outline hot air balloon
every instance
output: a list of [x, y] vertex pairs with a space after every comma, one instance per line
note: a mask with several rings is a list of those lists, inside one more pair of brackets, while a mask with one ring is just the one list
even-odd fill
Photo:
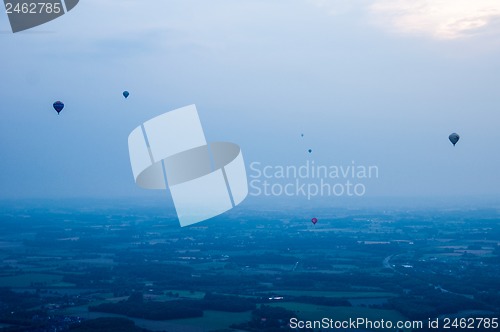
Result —
[[58, 114], [62, 111], [64, 107], [64, 103], [61, 102], [61, 101], [57, 101], [53, 103], [53, 107], [57, 112]]
[[308, 152], [311, 153], [312, 153], [312, 149], [309, 149]]
[[457, 133], [453, 133], [449, 135], [449, 139], [451, 143], [452, 143], [454, 147], [458, 141], [459, 141], [460, 137]]
[[301, 137], [304, 137], [304, 134], [302, 132]]
[[318, 219], [314, 217], [314, 218], [311, 219], [311, 222], [315, 225], [318, 221]]
[[124, 91], [123, 94], [124, 97], [127, 98], [128, 98], [129, 94], [130, 95], [128, 91]]

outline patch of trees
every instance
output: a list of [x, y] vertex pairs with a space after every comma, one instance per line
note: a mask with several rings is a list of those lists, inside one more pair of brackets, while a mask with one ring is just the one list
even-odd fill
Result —
[[474, 295], [474, 300], [475, 299], [481, 302], [486, 303], [493, 306], [497, 308], [497, 309], [500, 308], [500, 290], [490, 289], [488, 291], [478, 292], [478, 293]]
[[40, 298], [37, 294], [29, 293], [30, 292], [18, 293], [14, 292], [8, 288], [0, 288], [0, 317], [4, 316], [11, 316], [10, 312], [16, 312], [32, 308], [36, 306], [41, 304]]
[[203, 310], [212, 310], [230, 312], [242, 312], [256, 309], [255, 301], [253, 299], [236, 296], [207, 293], [203, 299], [196, 300], [192, 299], [181, 299], [162, 302], [154, 301], [144, 301], [143, 293], [135, 292], [125, 301], [114, 303], [105, 303], [95, 306], [90, 306], [89, 311], [110, 313], [124, 315], [130, 317], [140, 318], [154, 320], [163, 320], [199, 317], [203, 316]]
[[478, 302], [459, 295], [438, 291], [430, 288], [427, 293], [420, 296], [403, 296], [389, 299], [389, 308], [396, 310], [408, 318], [420, 320], [435, 317], [446, 314], [451, 314], [467, 310], [488, 310], [488, 307]]
[[237, 296], [226, 295], [207, 293], [203, 299], [202, 306], [204, 310], [213, 310], [229, 312], [243, 312], [253, 310], [256, 308], [255, 302], [250, 299]]
[[166, 320], [184, 318], [191, 318], [203, 316], [203, 313], [197, 300], [179, 300], [163, 302], [157, 302], [153, 301], [149, 302], [143, 302], [141, 293], [140, 297], [135, 295], [130, 296], [128, 300], [117, 303], [105, 303], [95, 306], [89, 306], [89, 311], [110, 313], [124, 315], [130, 317], [140, 318], [152, 320]]
[[90, 267], [86, 269], [84, 274], [72, 274], [64, 275], [63, 280], [65, 282], [74, 284], [81, 287], [94, 287], [100, 285], [107, 285], [111, 281], [112, 277], [111, 269], [107, 268], [97, 267]]
[[85, 321], [81, 323], [73, 325], [69, 328], [69, 331], [74, 332], [148, 332], [149, 330], [144, 329], [137, 327], [133, 321], [125, 318], [117, 318], [106, 317]]

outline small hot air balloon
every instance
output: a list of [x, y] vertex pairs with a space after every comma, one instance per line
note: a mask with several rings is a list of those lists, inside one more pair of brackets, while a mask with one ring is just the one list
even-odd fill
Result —
[[308, 152], [311, 153], [312, 153], [312, 149], [309, 149]]
[[304, 137], [304, 134], [302, 132], [301, 137]]
[[314, 217], [314, 218], [311, 219], [311, 222], [315, 225], [318, 221], [318, 219]]
[[454, 147], [458, 141], [459, 141], [460, 137], [457, 133], [453, 133], [449, 135], [449, 139], [451, 143], [452, 143]]
[[128, 98], [129, 94], [130, 95], [128, 91], [124, 91], [123, 94], [124, 97], [127, 98]]
[[53, 103], [53, 107], [57, 112], [58, 114], [62, 111], [64, 107], [64, 103], [61, 102], [61, 101], [57, 101]]

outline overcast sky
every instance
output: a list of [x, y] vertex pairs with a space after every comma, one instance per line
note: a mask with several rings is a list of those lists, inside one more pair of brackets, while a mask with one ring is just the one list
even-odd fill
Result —
[[[308, 159], [324, 165], [348, 165], [352, 163], [379, 166], [380, 178], [369, 185], [367, 196], [411, 196], [490, 195], [500, 198], [500, 152], [500, 2], [496, 0], [251, 0], [148, 0], [82, 0], [75, 9], [58, 19], [29, 31], [12, 35], [6, 14], [0, 12], [0, 197], [107, 197], [148, 195], [135, 185], [130, 168], [127, 144], [128, 134], [141, 123], [164, 112], [193, 103], [197, 105], [208, 141], [229, 141], [240, 144], [247, 165], [254, 161], [274, 165], [301, 165]], [[67, 105], [59, 117], [52, 108], [52, 102], [60, 99]], [[453, 131], [463, 137], [454, 149], [447, 137]], [[123, 89], [132, 93], [127, 101], [121, 95]]]

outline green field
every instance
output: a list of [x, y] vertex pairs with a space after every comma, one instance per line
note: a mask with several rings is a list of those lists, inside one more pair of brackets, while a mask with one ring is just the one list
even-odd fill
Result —
[[[43, 285], [45, 287], [61, 287], [61, 282], [63, 277], [59, 275], [46, 274], [36, 273], [32, 273], [28, 274], [23, 274], [15, 276], [0, 277], [0, 285], [3, 287], [21, 288], [30, 287], [36, 287], [37, 284]], [[68, 283], [64, 285], [69, 285]]]
[[380, 298], [393, 297], [397, 296], [397, 294], [385, 292], [369, 292], [365, 291], [353, 292], [345, 292], [323, 291], [308, 291], [286, 290], [280, 290], [276, 291], [273, 291], [273, 293], [281, 296], [307, 296], [318, 297], [341, 298], [347, 298], [345, 299], [354, 298]]
[[316, 305], [291, 302], [282, 302], [271, 304], [273, 306], [280, 307], [297, 312], [298, 317], [302, 320], [320, 320], [324, 318], [329, 318], [337, 320], [346, 320], [360, 318], [365, 318], [371, 320], [379, 320], [384, 319], [385, 321], [389, 320], [393, 322], [402, 321], [407, 319], [397, 311], [393, 310], [374, 309], [355, 307], [333, 307]]

